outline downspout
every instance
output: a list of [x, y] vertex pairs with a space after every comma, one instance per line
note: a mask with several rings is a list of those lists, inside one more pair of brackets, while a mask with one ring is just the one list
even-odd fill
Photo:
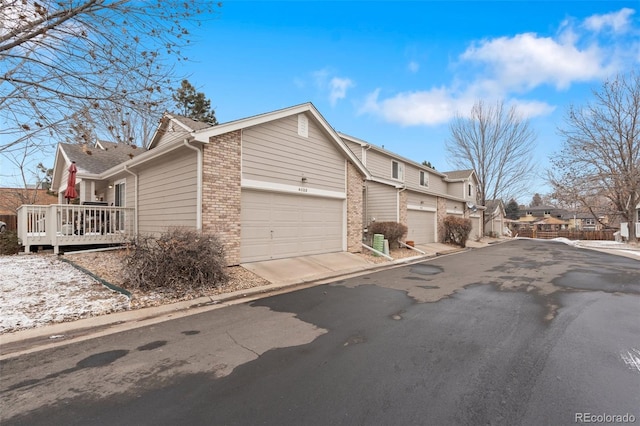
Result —
[[139, 215], [138, 208], [138, 174], [135, 173], [128, 169], [127, 165], [124, 166], [124, 171], [134, 176], [134, 205], [135, 215], [134, 228], [134, 232], [136, 239], [138, 236], [138, 213]]
[[190, 144], [188, 139], [185, 138], [183, 141], [184, 146], [197, 152], [197, 200], [196, 229], [200, 231], [202, 230], [202, 190], [203, 184], [202, 171], [203, 155], [202, 150]]

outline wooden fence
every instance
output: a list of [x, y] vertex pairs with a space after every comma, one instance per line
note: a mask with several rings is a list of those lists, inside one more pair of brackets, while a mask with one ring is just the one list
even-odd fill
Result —
[[523, 230], [517, 231], [517, 236], [523, 237], [543, 239], [566, 238], [570, 240], [604, 240], [613, 241], [615, 230], [589, 231], [577, 231], [573, 230], [555, 231], [539, 231], [531, 229]]
[[17, 231], [17, 215], [0, 215], [0, 221], [5, 222], [7, 226], [7, 230], [12, 231]]

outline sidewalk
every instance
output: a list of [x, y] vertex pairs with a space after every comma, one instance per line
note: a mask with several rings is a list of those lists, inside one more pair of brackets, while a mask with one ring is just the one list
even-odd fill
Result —
[[[28, 353], [154, 324], [173, 319], [224, 307], [249, 302], [264, 297], [291, 291], [350, 277], [421, 261], [434, 257], [468, 250], [437, 243], [416, 246], [425, 254], [416, 251], [414, 256], [381, 263], [371, 263], [361, 256], [355, 254], [343, 252], [251, 263], [242, 266], [269, 281], [268, 285], [240, 291], [195, 299], [172, 304], [126, 311], [28, 329], [0, 335], [0, 360]], [[474, 248], [485, 247], [487, 243], [470, 242], [468, 246]]]

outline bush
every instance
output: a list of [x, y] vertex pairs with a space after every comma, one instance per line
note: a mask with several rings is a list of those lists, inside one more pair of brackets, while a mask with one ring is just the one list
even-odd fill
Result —
[[472, 230], [472, 223], [470, 219], [454, 216], [446, 216], [444, 219], [444, 243], [451, 243], [459, 246], [463, 248], [466, 247], [466, 242]]
[[194, 230], [175, 228], [163, 234], [158, 238], [148, 237], [141, 237], [130, 243], [128, 253], [125, 260], [125, 274], [132, 288], [146, 290], [154, 289], [159, 290], [164, 288], [186, 292], [199, 289], [221, 286], [228, 281], [223, 245], [216, 236], [209, 234], [204, 234]]
[[14, 255], [18, 253], [21, 249], [21, 245], [16, 231], [7, 230], [0, 233], [0, 255]]
[[400, 245], [396, 242], [403, 238], [407, 233], [408, 229], [406, 225], [396, 222], [372, 222], [368, 228], [369, 235], [373, 236], [373, 234], [383, 234], [388, 241], [390, 248], [396, 248]]

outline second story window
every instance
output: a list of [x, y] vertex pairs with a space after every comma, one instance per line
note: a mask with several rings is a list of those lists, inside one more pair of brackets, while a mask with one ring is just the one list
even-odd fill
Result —
[[420, 171], [420, 186], [428, 187], [429, 185], [429, 176], [426, 172], [422, 171]]
[[468, 196], [471, 197], [472, 197], [472, 190], [473, 186], [470, 182], [468, 185]]
[[402, 181], [404, 180], [403, 169], [403, 164], [396, 161], [392, 161], [392, 178], [395, 179]]

